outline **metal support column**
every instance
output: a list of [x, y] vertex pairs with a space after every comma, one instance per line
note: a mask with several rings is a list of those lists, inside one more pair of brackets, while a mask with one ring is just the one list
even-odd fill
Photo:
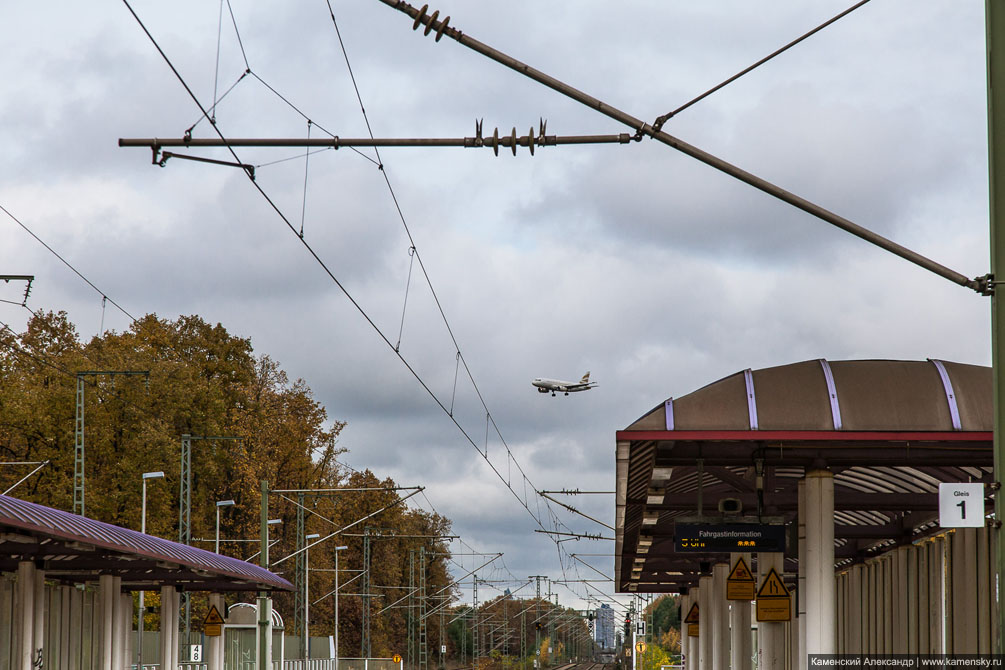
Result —
[[[785, 623], [775, 622], [758, 622], [758, 670], [784, 670], [784, 664], [786, 653], [786, 643], [784, 631]], [[760, 552], [757, 558], [758, 584], [762, 583], [769, 571], [773, 569], [781, 576], [784, 570], [784, 557], [783, 553], [767, 552]]]
[[526, 611], [520, 612], [520, 644], [521, 666], [522, 670], [526, 670], [527, 653], [526, 644]]
[[730, 567], [728, 563], [717, 563], [713, 566], [712, 573], [711, 617], [712, 649], [712, 670], [729, 670], [730, 658], [729, 602], [726, 598], [726, 580], [728, 576]]
[[78, 373], [76, 378], [77, 382], [76, 389], [75, 444], [74, 476], [73, 485], [73, 507], [74, 513], [83, 516], [85, 512], [85, 456], [84, 433], [84, 377]]
[[[690, 636], [686, 638], [688, 647], [688, 656], [690, 660], [688, 666], [688, 670], [700, 670], [700, 629], [701, 625], [699, 620], [699, 636]], [[688, 590], [689, 601], [692, 606], [697, 603], [699, 606], [699, 618], [700, 616], [700, 588], [693, 587]], [[688, 613], [682, 613], [685, 617]]]
[[[179, 544], [190, 544], [191, 538], [191, 435], [182, 435], [179, 489]], [[184, 615], [183, 622], [183, 629], [186, 635], [185, 644], [189, 643], [188, 636], [190, 629], [190, 607], [189, 596], [188, 592], [182, 592], [180, 596]]]
[[407, 596], [406, 617], [406, 652], [405, 667], [414, 670], [417, 658], [416, 647], [416, 627], [415, 612], [416, 604], [415, 599], [416, 585], [415, 572], [416, 568], [415, 563], [415, 550], [409, 549], [409, 579]]
[[[267, 592], [259, 592], [257, 600], [257, 614], [258, 670], [272, 670], [272, 601]], [[269, 532], [268, 528], [269, 506], [268, 500], [269, 492], [268, 481], [262, 480], [260, 486], [261, 495], [260, 514], [260, 534], [261, 548], [259, 558], [261, 567], [268, 570], [270, 566], [269, 555]], [[177, 666], [172, 666], [169, 670], [173, 670]]]
[[366, 660], [370, 657], [371, 604], [370, 589], [371, 528], [367, 527], [364, 531], [363, 544], [363, 580], [362, 589], [363, 595], [361, 633], [361, 647], [360, 656]]
[[712, 578], [711, 573], [699, 576], [699, 610], [701, 621], [699, 628], [699, 670], [712, 670], [713, 654], [713, 633], [714, 629], [713, 618]]
[[473, 639], [472, 666], [474, 670], [478, 670], [478, 658], [480, 649], [478, 603], [478, 579], [475, 574], [473, 577], [473, 605], [472, 614], [474, 618], [473, 623]]
[[[1005, 5], [999, 0], [986, 0], [986, 37], [988, 84], [989, 167], [991, 274], [994, 281], [999, 282], [1005, 277], [1005, 182], [1005, 170], [998, 159], [1005, 156], [1005, 123], [999, 123], [997, 114], [1005, 112]], [[1005, 482], [1005, 387], [1005, 371], [1002, 367], [1005, 348], [1005, 292], [997, 290], [999, 283], [994, 289], [991, 299], [993, 402], [995, 409], [993, 437], [994, 463], [994, 477], [997, 482]], [[993, 534], [996, 547], [996, 584], [1005, 585], [1005, 533], [1000, 529]], [[1005, 653], [1005, 631], [1002, 627], [1005, 618], [1001, 611], [1003, 597], [999, 597], [994, 609], [998, 612], [995, 653]], [[1005, 520], [1005, 497], [1000, 490], [994, 497], [995, 518], [1000, 522]]]
[[833, 474], [825, 470], [814, 470], [807, 473], [805, 479], [805, 501], [807, 509], [806, 540], [806, 593], [799, 595], [801, 607], [806, 613], [806, 647], [800, 647], [800, 664], [805, 664], [807, 654], [834, 654], [836, 649], [836, 614], [834, 528], [834, 487]]
[[427, 573], [425, 547], [421, 545], [418, 554], [418, 636], [417, 640], [418, 648], [418, 664], [419, 670], [426, 670], [428, 662], [427, 653], [427, 631], [426, 618], [427, 614], [426, 601], [426, 571]]
[[[730, 665], [733, 670], [745, 670], [751, 667], [752, 659], [751, 610], [749, 601], [730, 601]], [[750, 553], [733, 553], [730, 557], [730, 564], [734, 565], [742, 557], [748, 567], [752, 564]]]
[[306, 619], [307, 615], [307, 609], [305, 605], [307, 597], [308, 581], [306, 570], [306, 563], [307, 557], [304, 549], [306, 538], [304, 507], [305, 498], [304, 493], [297, 493], [295, 547], [296, 553], [295, 560], [294, 583], [297, 595], [294, 599], [294, 629], [301, 639], [301, 658], [308, 659], [309, 632]]

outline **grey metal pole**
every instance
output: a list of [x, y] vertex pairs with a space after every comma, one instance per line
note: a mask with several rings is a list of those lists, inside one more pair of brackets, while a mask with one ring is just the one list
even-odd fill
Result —
[[[143, 660], [143, 648], [145, 596], [145, 592], [142, 589], [139, 593], [138, 606], [137, 635], [137, 664], [138, 670], [142, 670]], [[155, 472], [146, 472], [141, 475], [142, 485], [141, 526], [141, 533], [146, 535], [146, 511], [147, 489], [147, 481], [151, 479], [159, 479], [164, 477], [164, 472], [159, 471]]]
[[[138, 597], [137, 641], [137, 670], [143, 670], [143, 648], [144, 622], [145, 592], [141, 590]], [[141, 533], [145, 534], [146, 506], [146, 489], [147, 479], [145, 476], [142, 481], [142, 496], [141, 519]]]
[[[992, 277], [999, 282], [1005, 277], [1005, 268], [998, 270], [1005, 262], [1005, 169], [1000, 169], [998, 159], [1005, 156], [1005, 123], [996, 123], [997, 115], [1005, 109], [1005, 7], [1000, 0], [986, 0], [986, 35], [988, 87], [989, 171], [991, 267]], [[1005, 352], [1005, 306], [1002, 302], [1003, 295], [995, 289], [991, 299], [991, 339], [993, 378], [993, 400], [995, 408], [993, 439], [995, 481], [1002, 482], [1005, 471], [1005, 374], [1002, 357]], [[1000, 528], [995, 531], [998, 612], [994, 644], [996, 653], [1005, 653], [1005, 614], [1002, 610], [1003, 590], [1005, 586], [1005, 532]], [[995, 518], [998, 524], [1005, 520], [1005, 501], [1002, 490], [998, 490], [994, 497]]]
[[309, 549], [311, 540], [319, 538], [321, 534], [313, 533], [305, 536], [305, 540], [304, 563], [305, 567], [304, 582], [304, 629], [302, 633], [304, 644], [303, 655], [306, 660], [310, 659], [309, 611], [310, 600], [309, 597]]

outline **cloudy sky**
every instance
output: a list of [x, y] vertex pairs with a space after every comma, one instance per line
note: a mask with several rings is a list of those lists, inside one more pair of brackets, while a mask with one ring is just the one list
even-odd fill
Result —
[[[890, 255], [653, 141], [620, 145], [550, 147], [494, 157], [490, 149], [383, 149], [381, 171], [371, 150], [322, 150], [306, 159], [299, 149], [237, 149], [240, 160], [257, 166], [257, 183], [296, 233], [239, 169], [171, 159], [164, 168], [152, 165], [149, 149], [118, 148], [119, 137], [149, 137], [214, 136], [211, 128], [124, 3], [6, 3], [0, 9], [0, 204], [133, 316], [196, 314], [227, 327], [309, 383], [332, 417], [345, 420], [346, 463], [428, 488], [418, 504], [452, 518], [464, 552], [505, 552], [503, 560], [478, 575], [493, 580], [599, 576], [560, 555], [502, 478], [553, 528], [531, 489], [614, 491], [614, 433], [669, 396], [679, 396], [733, 372], [816, 358], [935, 358], [989, 364], [988, 300]], [[988, 272], [986, 112], [983, 2], [874, 0], [826, 30], [670, 120], [664, 130], [972, 277]], [[490, 131], [525, 133], [545, 117], [549, 135], [626, 133], [628, 129], [447, 39], [436, 43], [379, 0], [331, 0], [338, 32], [324, 0], [224, 3], [210, 2], [134, 0], [134, 9], [203, 107], [233, 86], [216, 108], [217, 126], [226, 137], [367, 137], [440, 137], [472, 136], [477, 118]], [[849, 6], [848, 0], [750, 2], [443, 0], [432, 6], [465, 33], [639, 118], [652, 121]], [[0, 274], [35, 274], [30, 307], [67, 311], [85, 337], [130, 322], [6, 215], [0, 213]], [[534, 392], [529, 381], [538, 375], [577, 380], [588, 369], [600, 386], [588, 393], [553, 398]], [[610, 573], [612, 542], [572, 540], [562, 547]], [[612, 495], [565, 497], [590, 515], [613, 523]], [[555, 507], [567, 529], [592, 533], [610, 531]], [[486, 412], [457, 358], [451, 333], [495, 423], [486, 440]], [[28, 312], [0, 302], [0, 319], [19, 331]], [[562, 603], [580, 604], [585, 585], [555, 586]], [[0, 299], [20, 301], [23, 285], [0, 285]], [[300, 241], [302, 237], [352, 297], [351, 302]], [[222, 149], [205, 149], [191, 154], [231, 161]], [[362, 114], [339, 35], [366, 111]]]

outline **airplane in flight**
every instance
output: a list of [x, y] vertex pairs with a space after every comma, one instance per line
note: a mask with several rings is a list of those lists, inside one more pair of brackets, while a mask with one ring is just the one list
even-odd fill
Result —
[[541, 393], [551, 393], [554, 397], [557, 392], [563, 392], [565, 396], [572, 392], [576, 392], [589, 390], [597, 385], [597, 382], [589, 382], [590, 372], [588, 371], [579, 382], [574, 382], [541, 378], [533, 379], [532, 384]]

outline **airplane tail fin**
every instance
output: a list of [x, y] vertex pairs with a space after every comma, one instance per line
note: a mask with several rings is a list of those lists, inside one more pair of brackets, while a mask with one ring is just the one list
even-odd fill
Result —
[[580, 381], [581, 384], [584, 384], [589, 383], [590, 371], [587, 371], [583, 376]]

